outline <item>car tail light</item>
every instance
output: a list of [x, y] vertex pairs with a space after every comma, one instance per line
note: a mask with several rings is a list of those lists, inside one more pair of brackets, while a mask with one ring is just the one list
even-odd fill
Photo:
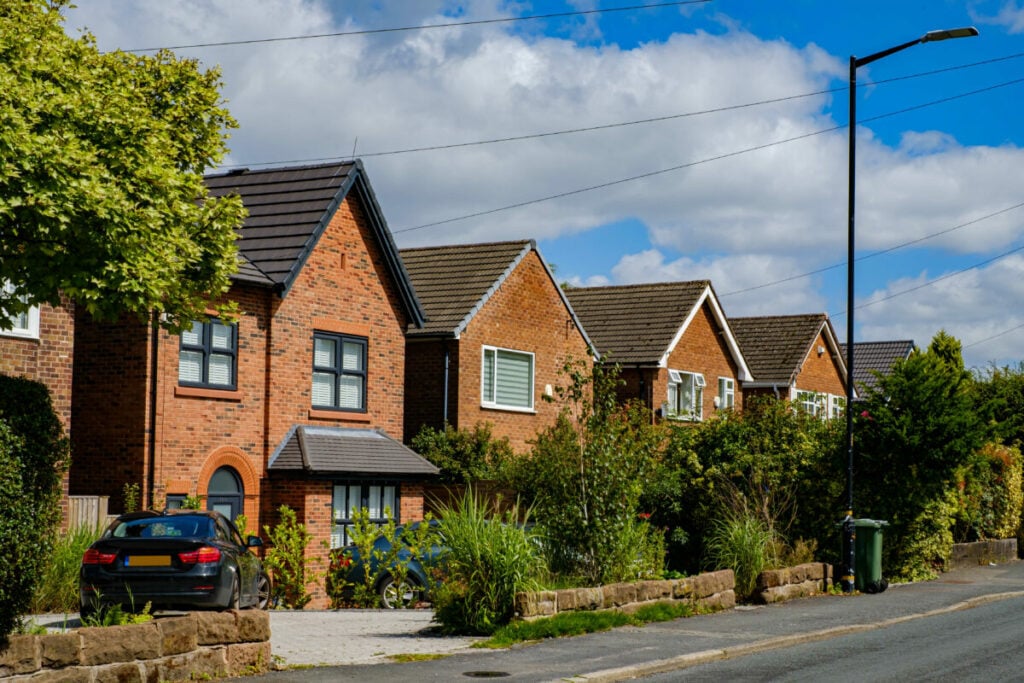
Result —
[[113, 563], [116, 558], [116, 552], [112, 553], [105, 553], [93, 548], [90, 548], [83, 554], [82, 565], [108, 565]]
[[221, 555], [219, 548], [208, 546], [204, 546], [195, 551], [183, 552], [178, 554], [179, 560], [184, 564], [207, 563], [219, 562]]

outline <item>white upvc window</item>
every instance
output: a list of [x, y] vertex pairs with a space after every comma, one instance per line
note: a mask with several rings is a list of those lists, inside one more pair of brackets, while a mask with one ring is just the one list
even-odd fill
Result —
[[719, 409], [733, 409], [735, 402], [735, 381], [733, 378], [719, 377], [718, 382], [718, 401], [717, 405]]
[[830, 403], [830, 414], [832, 418], [838, 418], [845, 415], [846, 401], [846, 396], [829, 395]]
[[352, 534], [356, 513], [364, 508], [368, 510], [369, 521], [379, 526], [386, 524], [389, 518], [399, 522], [399, 502], [397, 485], [393, 483], [337, 482], [333, 488], [333, 521], [331, 535], [331, 549], [348, 545], [353, 542]]
[[703, 392], [706, 382], [703, 374], [668, 369], [669, 379], [667, 395], [667, 401], [664, 412], [667, 417], [678, 419], [700, 421], [702, 417]]
[[524, 411], [532, 411], [534, 407], [534, 353], [484, 346], [482, 350], [481, 391], [481, 404], [485, 407]]
[[[26, 310], [9, 318], [11, 324], [10, 328], [4, 327], [0, 328], [0, 334], [4, 335], [35, 339], [39, 339], [39, 309], [36, 305]], [[11, 297], [15, 292], [15, 285], [8, 283], [3, 283], [2, 288], [4, 294]], [[27, 296], [16, 297], [27, 304]]]
[[796, 391], [794, 402], [799, 409], [811, 415], [823, 418], [828, 417], [829, 395], [824, 393], [809, 391]]

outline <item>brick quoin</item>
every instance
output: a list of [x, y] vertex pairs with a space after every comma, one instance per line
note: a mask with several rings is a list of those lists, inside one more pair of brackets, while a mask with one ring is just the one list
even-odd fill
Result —
[[[574, 322], [536, 250], [531, 250], [474, 316], [458, 340], [410, 342], [407, 348], [406, 388], [409, 393], [406, 410], [407, 442], [425, 425], [440, 429], [443, 425], [444, 348], [450, 351], [448, 423], [457, 428], [471, 429], [479, 423], [491, 423], [494, 438], [507, 437], [516, 451], [523, 452], [529, 448], [528, 442], [541, 430], [553, 424], [562, 406], [542, 399], [548, 388], [567, 383], [560, 370], [568, 359], [577, 359], [593, 363], [583, 334]], [[486, 408], [481, 405], [482, 350], [485, 345], [533, 353], [535, 368], [533, 393], [534, 410], [526, 412]]]

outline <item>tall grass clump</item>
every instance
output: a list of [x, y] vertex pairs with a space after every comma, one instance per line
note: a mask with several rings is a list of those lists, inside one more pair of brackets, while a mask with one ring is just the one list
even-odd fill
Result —
[[734, 570], [736, 592], [743, 598], [750, 596], [755, 589], [757, 576], [763, 571], [778, 564], [776, 553], [778, 545], [774, 534], [766, 523], [748, 511], [739, 510], [730, 512], [714, 522], [711, 532], [706, 542], [706, 550], [710, 566], [715, 569], [730, 568]]
[[528, 514], [524, 514], [521, 525], [518, 504], [501, 514], [496, 505], [483, 502], [473, 490], [469, 489], [460, 500], [441, 509], [441, 543], [446, 549], [438, 558], [435, 568], [442, 580], [433, 593], [435, 616], [445, 632], [489, 635], [513, 617], [515, 593], [523, 591], [537, 590], [537, 578], [544, 569], [539, 540], [525, 524]]
[[102, 533], [102, 527], [88, 525], [81, 525], [76, 528], [60, 534], [55, 540], [51, 555], [35, 588], [30, 606], [31, 613], [58, 613], [77, 612], [79, 608], [79, 588], [78, 581], [82, 557], [87, 549]]

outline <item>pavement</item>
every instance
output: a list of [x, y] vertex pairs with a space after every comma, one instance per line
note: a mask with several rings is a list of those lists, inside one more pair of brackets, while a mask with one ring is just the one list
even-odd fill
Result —
[[[526, 644], [503, 650], [485, 650], [471, 647], [475, 639], [435, 635], [431, 610], [271, 611], [272, 651], [276, 663], [286, 669], [256, 678], [274, 681], [393, 681], [399, 677], [420, 680], [463, 680], [467, 677], [508, 677], [518, 681], [617, 681], [679, 669], [706, 662], [819, 640], [837, 639], [854, 632], [886, 628], [913, 619], [922, 619], [953, 610], [967, 609], [998, 600], [1018, 600], [1024, 609], [1024, 562], [972, 568], [948, 572], [934, 581], [895, 585], [878, 595], [825, 595], [766, 606], [742, 606], [723, 612], [637, 627], [623, 627], [607, 632]], [[52, 628], [77, 627], [76, 615], [35, 617], [36, 622]], [[395, 655], [440, 655], [438, 659], [395, 663]]]

